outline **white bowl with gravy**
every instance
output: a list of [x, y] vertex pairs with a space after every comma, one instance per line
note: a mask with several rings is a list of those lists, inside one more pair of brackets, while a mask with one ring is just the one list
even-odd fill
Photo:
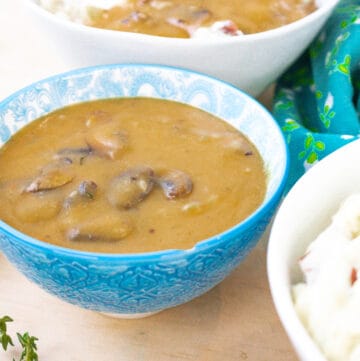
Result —
[[[214, 11], [203, 7], [195, 8], [196, 17], [182, 9], [180, 14], [167, 18], [167, 23], [171, 23], [169, 36], [152, 35], [136, 32], [112, 30], [90, 26], [58, 16], [42, 7], [37, 0], [24, 0], [29, 11], [29, 15], [45, 34], [49, 36], [49, 40], [57, 45], [58, 52], [71, 66], [78, 67], [116, 63], [150, 63], [177, 66], [205, 73], [231, 83], [254, 96], [258, 95], [270, 84], [302, 53], [319, 31], [339, 0], [314, 0], [313, 5], [302, 18], [294, 21], [290, 11], [283, 5], [283, 12], [275, 10], [273, 18], [284, 18], [285, 25], [268, 24], [269, 31], [258, 24], [268, 22], [270, 17], [266, 14], [269, 8], [257, 9], [253, 2], [244, 3], [244, 13], [252, 13], [253, 19], [245, 19], [238, 25], [228, 19], [223, 18], [227, 15], [221, 13], [213, 19], [225, 19], [224, 22], [216, 20], [213, 27], [198, 26], [203, 20], [205, 25], [207, 20]], [[137, 20], [148, 23], [149, 15], [134, 10], [129, 16], [123, 18], [118, 22], [127, 23]], [[149, 2], [160, 8], [171, 2], [154, 0]], [[198, 34], [191, 38], [180, 38], [187, 34]], [[281, 6], [274, 0], [271, 9]], [[108, 11], [103, 17], [108, 18], [112, 16]], [[106, 27], [100, 20], [96, 25]], [[297, 1], [296, 8], [300, 7], [301, 1]], [[294, 0], [288, 4], [296, 4]], [[147, 0], [140, 3], [149, 3]], [[260, 19], [257, 23], [254, 19]]]

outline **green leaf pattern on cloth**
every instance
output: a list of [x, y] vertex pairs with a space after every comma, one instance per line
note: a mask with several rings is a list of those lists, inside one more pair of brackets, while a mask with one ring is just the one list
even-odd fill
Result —
[[320, 33], [307, 50], [287, 72], [280, 78], [276, 87], [273, 108], [273, 112], [284, 134], [290, 149], [290, 170], [287, 191], [291, 188], [298, 178], [309, 168], [334, 150], [360, 137], [360, 124], [359, 120], [360, 110], [360, 0], [342, 0]]
[[322, 110], [318, 110], [319, 116], [322, 123], [324, 124], [325, 128], [329, 128], [331, 123], [331, 120], [335, 117], [336, 113], [333, 109], [333, 105], [334, 99], [333, 95], [329, 92], [325, 102]]

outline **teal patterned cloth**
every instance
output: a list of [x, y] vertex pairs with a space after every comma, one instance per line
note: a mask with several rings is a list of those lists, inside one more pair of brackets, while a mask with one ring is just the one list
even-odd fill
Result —
[[309, 168], [327, 155], [343, 145], [360, 137], [360, 124], [359, 120], [360, 106], [360, 0], [342, 0], [321, 32], [304, 54], [297, 61], [280, 79], [276, 87], [273, 108], [273, 112], [283, 131], [288, 143], [290, 152], [290, 172], [286, 192], [290, 189], [301, 175]]

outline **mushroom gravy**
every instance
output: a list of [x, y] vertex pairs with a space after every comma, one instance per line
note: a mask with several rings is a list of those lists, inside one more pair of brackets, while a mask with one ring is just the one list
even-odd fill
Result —
[[197, 242], [224, 231], [238, 223], [255, 211], [263, 201], [266, 189], [266, 176], [262, 159], [253, 144], [236, 129], [213, 115], [185, 104], [152, 98], [117, 98], [76, 104], [57, 110], [30, 123], [13, 136], [0, 150], [0, 219], [17, 229], [40, 240], [68, 248], [94, 252], [115, 253], [130, 253], [191, 248]]
[[228, 0], [224, 1], [212, 0], [115, 0], [106, 3], [93, 0], [86, 0], [77, 4], [68, 0], [39, 0], [40, 4], [46, 9], [70, 20], [83, 23], [87, 25], [100, 28], [148, 34], [160, 36], [184, 38], [195, 37], [209, 37], [221, 35], [227, 35], [231, 36], [261, 32], [288, 24], [306, 16], [317, 9], [315, 0], [258, 0], [254, 1], [242, 0]]

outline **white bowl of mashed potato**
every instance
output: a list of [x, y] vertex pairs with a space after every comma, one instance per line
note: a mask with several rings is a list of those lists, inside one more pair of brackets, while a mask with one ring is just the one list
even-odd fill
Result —
[[318, 32], [339, 0], [267, 0], [249, 1], [245, 0], [207, 1], [191, 0], [183, 1], [151, 0], [24, 0], [34, 21], [57, 47], [59, 53], [71, 66], [78, 67], [114, 63], [154, 63], [187, 68], [205, 73], [229, 82], [255, 96], [259, 94], [271, 83], [301, 54]]
[[275, 218], [270, 237], [268, 251], [268, 274], [273, 298], [281, 320], [301, 360], [306, 361], [360, 361], [360, 290], [360, 256], [360, 167], [357, 162], [360, 157], [360, 140], [347, 144], [324, 159], [307, 172], [295, 185], [285, 198]]

